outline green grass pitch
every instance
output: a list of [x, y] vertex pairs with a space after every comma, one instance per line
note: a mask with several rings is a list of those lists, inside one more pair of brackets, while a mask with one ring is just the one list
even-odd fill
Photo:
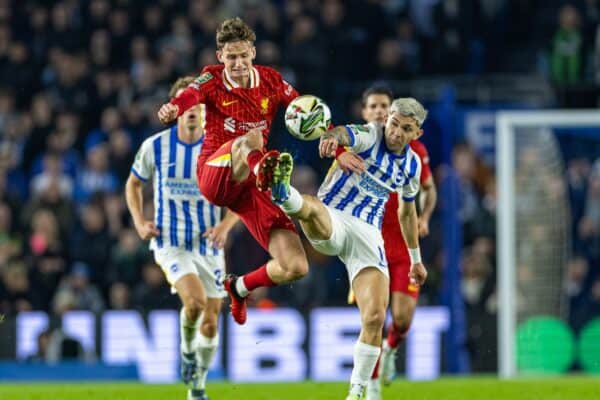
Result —
[[[520, 379], [503, 382], [493, 378], [448, 378], [427, 382], [410, 382], [399, 380], [383, 390], [383, 400], [405, 399], [412, 400], [565, 400], [600, 399], [600, 378], [577, 376], [536, 379]], [[0, 384], [0, 400], [131, 400], [186, 399], [186, 390], [183, 385], [154, 385], [135, 383], [34, 383]], [[317, 383], [237, 384], [224, 382], [216, 383], [209, 382], [208, 390], [211, 400], [304, 400], [345, 399], [347, 383]]]

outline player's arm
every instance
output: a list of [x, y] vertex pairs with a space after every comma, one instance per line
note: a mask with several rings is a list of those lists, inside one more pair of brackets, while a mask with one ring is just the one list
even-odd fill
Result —
[[335, 157], [337, 162], [340, 168], [346, 173], [354, 173], [361, 174], [365, 171], [366, 167], [363, 158], [356, 154], [357, 153], [347, 151], [345, 147], [341, 146], [338, 146], [335, 152]]
[[213, 227], [209, 227], [203, 235], [203, 236], [208, 238], [213, 244], [217, 248], [223, 248], [226, 242], [229, 233], [233, 227], [237, 224], [240, 219], [238, 215], [231, 211], [232, 210], [227, 209], [223, 218], [218, 224]]
[[419, 158], [415, 156], [410, 162], [417, 162], [413, 172], [412, 167], [407, 182], [402, 186], [398, 212], [398, 216], [401, 230], [407, 246], [411, 262], [411, 267], [409, 275], [412, 283], [419, 285], [423, 284], [427, 276], [427, 272], [422, 262], [421, 257], [418, 238], [418, 219], [415, 200], [420, 188], [421, 166], [421, 162]]
[[409, 275], [413, 284], [421, 285], [424, 283], [427, 276], [427, 272], [422, 262], [418, 240], [418, 218], [414, 199], [410, 201], [400, 201], [398, 212], [398, 216], [401, 230], [409, 252], [411, 263], [411, 267]]
[[365, 150], [369, 148], [374, 144], [377, 137], [376, 127], [372, 125], [345, 125], [335, 127], [324, 133], [321, 137], [319, 147], [319, 152], [321, 157], [334, 157], [339, 146], [348, 146], [352, 152], [357, 153]]
[[162, 105], [158, 112], [158, 117], [161, 122], [165, 124], [172, 122], [190, 108], [195, 105], [204, 101], [204, 96], [205, 92], [204, 85], [214, 77], [208, 72], [203, 72], [200, 76], [193, 81], [190, 85], [177, 96], [172, 98], [169, 102]]
[[432, 175], [429, 176], [421, 185], [420, 205], [421, 211], [419, 216], [418, 227], [419, 237], [426, 237], [429, 233], [429, 223], [437, 202], [437, 189]]
[[140, 237], [144, 240], [148, 240], [159, 235], [159, 232], [153, 221], [147, 220], [146, 219], [143, 214], [143, 188], [144, 182], [132, 172], [129, 177], [126, 183], [125, 188], [126, 202], [137, 232]]

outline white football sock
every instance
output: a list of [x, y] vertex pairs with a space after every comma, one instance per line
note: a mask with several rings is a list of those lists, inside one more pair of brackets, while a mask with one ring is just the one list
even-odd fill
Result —
[[189, 320], [186, 315], [183, 306], [180, 312], [180, 322], [181, 352], [186, 353], [190, 353], [194, 351], [194, 341], [196, 337], [196, 333], [198, 329], [200, 318], [198, 320], [194, 321]]
[[243, 276], [241, 276], [236, 279], [236, 281], [235, 285], [237, 293], [242, 297], [247, 297], [249, 293], [249, 291], [245, 285], [243, 278]]
[[357, 342], [354, 347], [354, 365], [351, 376], [351, 386], [350, 393], [352, 394], [361, 395], [371, 377], [381, 350], [380, 346], [374, 346], [358, 341]]
[[304, 200], [302, 196], [297, 189], [290, 185], [290, 194], [287, 200], [283, 202], [280, 206], [285, 213], [289, 215], [290, 214], [295, 214], [300, 211], [303, 205]]
[[212, 338], [205, 337], [200, 331], [198, 335], [197, 347], [199, 363], [198, 378], [198, 384], [200, 389], [204, 389], [209, 368], [211, 364], [217, 349], [219, 342], [219, 334]]

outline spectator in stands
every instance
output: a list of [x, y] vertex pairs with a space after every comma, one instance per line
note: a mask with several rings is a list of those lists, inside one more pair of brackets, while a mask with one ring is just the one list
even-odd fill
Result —
[[147, 262], [142, 269], [142, 282], [138, 283], [133, 292], [133, 305], [137, 308], [144, 311], [149, 311], [155, 309], [174, 309], [179, 308], [179, 300], [175, 294], [171, 293], [170, 286], [166, 281], [163, 273], [157, 265], [152, 262]]
[[551, 46], [551, 78], [556, 84], [560, 85], [575, 84], [580, 82], [582, 76], [583, 54], [583, 39], [581, 33], [579, 11], [572, 5], [565, 5], [560, 9], [558, 18], [559, 26], [553, 38]]
[[[97, 287], [89, 282], [90, 273], [89, 268], [84, 262], [75, 262], [72, 267], [70, 274], [64, 277], [60, 285], [57, 290], [53, 300], [53, 308], [56, 314], [60, 315], [67, 310], [89, 310], [96, 313], [101, 312], [104, 308], [104, 302], [100, 292]], [[68, 299], [67, 305], [60, 299]]]
[[79, 203], [86, 203], [94, 194], [113, 193], [119, 188], [119, 182], [109, 163], [109, 154], [107, 142], [102, 142], [93, 145], [87, 149], [86, 158], [86, 163], [82, 170], [78, 173], [76, 181], [75, 200]]
[[74, 261], [81, 261], [89, 266], [89, 277], [90, 281], [98, 285], [104, 290], [106, 287], [106, 276], [111, 245], [111, 241], [107, 231], [106, 222], [106, 217], [100, 204], [92, 202], [82, 206], [80, 214], [81, 224], [73, 232], [70, 243], [71, 256]]
[[67, 252], [64, 243], [60, 238], [58, 221], [51, 211], [44, 209], [39, 209], [33, 213], [30, 224], [30, 233], [27, 238], [26, 255], [29, 264], [32, 304], [35, 309], [48, 311], [51, 300], [67, 267]]
[[131, 308], [131, 300], [130, 302], [131, 295], [130, 291], [129, 286], [120, 282], [118, 282], [113, 284], [110, 288], [109, 295], [109, 308], [112, 310], [127, 310]]
[[31, 296], [31, 289], [28, 278], [26, 266], [20, 262], [14, 262], [0, 269], [1, 278], [0, 285], [0, 314], [13, 316], [20, 312], [31, 311], [33, 308]]

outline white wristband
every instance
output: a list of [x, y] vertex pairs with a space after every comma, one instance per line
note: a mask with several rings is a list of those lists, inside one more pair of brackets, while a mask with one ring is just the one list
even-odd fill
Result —
[[420, 249], [419, 247], [413, 249], [409, 248], [408, 250], [411, 262], [411, 265], [422, 263]]

